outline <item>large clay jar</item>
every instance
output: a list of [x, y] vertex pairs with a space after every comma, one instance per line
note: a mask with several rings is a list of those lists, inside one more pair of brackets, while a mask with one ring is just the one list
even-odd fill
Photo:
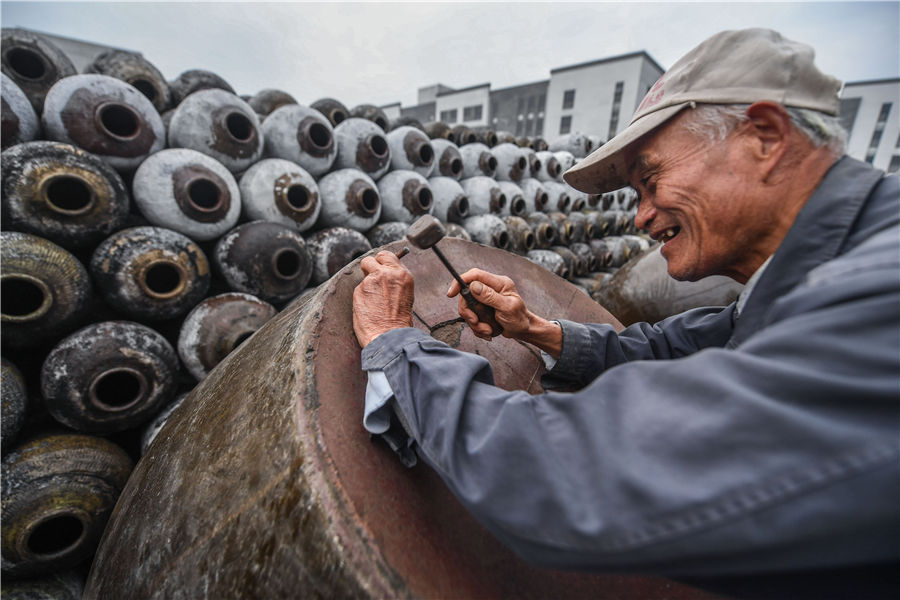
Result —
[[337, 156], [337, 145], [335, 144], [333, 127], [327, 119], [315, 109], [295, 104], [291, 104], [276, 109], [266, 118], [261, 127], [265, 141], [265, 152], [267, 156], [291, 161], [299, 165], [315, 177], [320, 177], [330, 170]]
[[16, 347], [31, 347], [51, 339], [61, 337], [71, 331], [83, 317], [91, 299], [91, 283], [87, 270], [77, 258], [59, 246], [39, 236], [17, 232], [1, 232], [0, 237], [0, 262], [2, 269], [0, 276], [0, 315], [3, 346]]
[[141, 54], [118, 50], [108, 50], [98, 55], [90, 65], [85, 69], [84, 73], [96, 73], [111, 76], [124, 81], [137, 89], [148, 98], [160, 114], [169, 107], [171, 94], [169, 90], [169, 86], [161, 72]]
[[104, 434], [132, 428], [148, 420], [174, 397], [179, 363], [175, 351], [162, 335], [149, 327], [129, 321], [105, 321], [89, 325], [63, 339], [47, 356], [41, 369], [41, 391], [50, 414], [58, 421], [79, 431]]
[[333, 127], [349, 117], [350, 113], [349, 109], [341, 102], [333, 98], [323, 98], [311, 103], [310, 107], [318, 111], [326, 117]]
[[81, 434], [45, 434], [25, 442], [3, 458], [2, 527], [2, 568], [4, 578], [44, 574], [75, 566], [90, 557], [96, 548], [113, 507], [132, 469], [132, 462], [122, 449], [105, 439]]
[[320, 179], [318, 185], [322, 206], [318, 221], [319, 227], [347, 227], [364, 233], [379, 221], [382, 210], [382, 204], [377, 185], [365, 172], [354, 168], [346, 168], [333, 171]]
[[278, 223], [263, 221], [253, 221], [238, 226], [221, 237], [216, 245], [213, 257], [217, 269], [232, 290], [254, 295], [267, 302], [281, 304], [301, 293], [308, 283], [313, 273], [312, 257], [303, 237], [295, 228]]
[[458, 147], [451, 141], [441, 138], [435, 138], [430, 141], [435, 154], [435, 164], [431, 177], [444, 176], [459, 180], [462, 176], [463, 166], [462, 157]]
[[660, 253], [661, 246], [657, 245], [634, 257], [622, 266], [597, 293], [598, 301], [602, 301], [626, 324], [644, 321], [653, 323], [687, 310], [703, 306], [726, 306], [735, 300], [744, 286], [730, 278], [722, 276], [710, 276], [693, 282], [676, 280], [668, 274], [666, 261]]
[[381, 222], [390, 221], [403, 221], [411, 223], [419, 216], [431, 213], [433, 206], [433, 195], [428, 180], [416, 171], [408, 170], [396, 170], [388, 173], [378, 180], [377, 184], [382, 208], [380, 218]]
[[[699, 591], [655, 578], [583, 574], [536, 568], [523, 562], [494, 538], [460, 505], [434, 471], [422, 464], [408, 470], [386, 446], [372, 441], [361, 423], [366, 377], [360, 368], [360, 350], [352, 330], [351, 296], [362, 275], [357, 263], [277, 315], [208, 375], [174, 412], [134, 472], [117, 505], [92, 568], [84, 598], [176, 597], [263, 598], [318, 596], [332, 598], [655, 598], [701, 598]], [[538, 393], [544, 366], [537, 351], [502, 336], [488, 342], [477, 339], [457, 315], [457, 301], [444, 296], [451, 278], [432, 251], [414, 249], [403, 261], [416, 277], [416, 326], [454, 347], [481, 354], [494, 365], [494, 378], [499, 387]], [[536, 312], [574, 320], [619, 323], [580, 290], [518, 256], [448, 237], [439, 243], [448, 260], [460, 270], [476, 265], [493, 272], [517, 274], [517, 288]], [[398, 242], [387, 247], [396, 253], [404, 244]]]
[[169, 82], [169, 86], [171, 94], [171, 103], [173, 107], [177, 107], [186, 97], [195, 92], [205, 89], [220, 89], [233, 94], [236, 93], [232, 86], [219, 75], [210, 71], [199, 69], [191, 69], [181, 73], [177, 78]]
[[177, 317], [186, 313], [204, 297], [210, 283], [210, 268], [206, 255], [196, 243], [178, 232], [158, 227], [135, 227], [120, 231], [103, 241], [95, 250], [92, 256], [90, 267], [92, 277], [101, 294], [108, 303], [125, 315], [138, 320], [160, 321]]
[[36, 141], [15, 145], [2, 153], [3, 170], [2, 177], [4, 227], [34, 233], [67, 248], [82, 248], [95, 245], [125, 225], [130, 206], [129, 194], [121, 177], [107, 162], [72, 145], [57, 142]]
[[315, 224], [322, 209], [317, 185], [313, 176], [297, 164], [288, 160], [273, 158], [261, 160], [248, 169], [242, 176], [239, 183], [243, 213], [248, 220], [262, 220], [275, 222], [289, 226], [301, 232], [311, 229]]
[[166, 135], [162, 118], [149, 100], [133, 86], [113, 77], [97, 74], [83, 74], [60, 79], [46, 94], [41, 124], [48, 139], [75, 145], [104, 159], [116, 170], [127, 172], [134, 170], [147, 156], [164, 148]]
[[49, 89], [60, 79], [77, 74], [74, 65], [65, 53], [43, 36], [27, 30], [15, 28], [2, 28], [2, 72], [15, 81], [27, 97], [38, 115], [42, 112], [44, 100]]
[[450, 222], [461, 223], [463, 219], [469, 216], [469, 202], [465, 192], [456, 178], [440, 176], [430, 178], [428, 182], [433, 194], [432, 214], [437, 218], [445, 223]]
[[391, 131], [385, 136], [391, 149], [391, 170], [411, 170], [426, 178], [430, 176], [435, 166], [435, 151], [428, 137], [423, 131], [411, 126], [402, 126]]
[[179, 332], [177, 348], [179, 356], [189, 373], [197, 380], [201, 380], [224, 358], [277, 313], [276, 309], [270, 304], [252, 295], [238, 292], [230, 292], [208, 298], [199, 303], [186, 317]]
[[241, 196], [238, 185], [230, 171], [215, 159], [197, 151], [185, 148], [171, 148], [156, 153], [145, 160], [136, 171], [132, 185], [135, 204], [151, 224], [179, 232], [195, 240], [202, 241], [215, 239], [236, 225], [241, 213]]
[[189, 148], [210, 156], [220, 162], [233, 174], [244, 171], [261, 157], [264, 149], [264, 140], [258, 117], [251, 107], [237, 96], [220, 89], [206, 89], [195, 92], [183, 100], [172, 115], [168, 131], [168, 142], [171, 147]]
[[356, 117], [352, 117], [343, 121], [334, 128], [334, 135], [337, 147], [337, 156], [334, 163], [334, 170], [354, 168], [362, 171], [374, 179], [378, 179], [390, 169], [391, 163], [391, 150], [383, 129], [371, 121]]

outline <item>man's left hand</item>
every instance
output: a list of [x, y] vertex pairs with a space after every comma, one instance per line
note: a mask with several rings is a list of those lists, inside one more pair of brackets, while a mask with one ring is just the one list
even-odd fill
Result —
[[360, 266], [365, 276], [361, 283], [355, 288], [353, 296], [353, 327], [360, 346], [364, 347], [381, 334], [391, 329], [412, 326], [412, 308], [414, 300], [414, 278], [393, 252], [381, 251], [375, 257], [370, 256], [363, 259]]

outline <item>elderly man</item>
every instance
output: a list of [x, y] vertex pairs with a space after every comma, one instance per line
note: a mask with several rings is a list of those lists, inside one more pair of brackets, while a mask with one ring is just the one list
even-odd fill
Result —
[[[506, 336], [536, 345], [548, 356], [545, 388], [562, 381], [584, 386], [579, 392], [530, 395], [493, 387], [490, 366], [479, 356], [452, 349], [412, 326], [413, 278], [392, 253], [382, 252], [361, 262], [366, 276], [354, 294], [354, 325], [370, 380], [366, 419], [396, 408], [418, 452], [484, 526], [526, 559], [546, 566], [704, 575], [833, 567], [897, 561], [900, 550], [900, 180], [843, 155], [843, 135], [837, 121], [839, 82], [816, 69], [811, 48], [758, 29], [715, 34], [681, 59], [649, 90], [628, 128], [565, 174], [566, 181], [585, 192], [602, 192], [630, 184], [641, 196], [635, 224], [661, 243], [671, 276], [688, 281], [721, 273], [747, 285], [732, 306], [695, 309], [655, 324], [638, 323], [616, 334], [610, 326], [547, 320], [527, 309], [512, 280], [475, 269], [463, 275], [477, 299], [493, 307]], [[460, 301], [460, 313], [479, 336], [488, 338], [489, 329]]]

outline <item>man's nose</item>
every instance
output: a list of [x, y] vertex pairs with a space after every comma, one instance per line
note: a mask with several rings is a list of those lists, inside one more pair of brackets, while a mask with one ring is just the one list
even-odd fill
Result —
[[640, 200], [637, 213], [634, 220], [636, 228], [641, 229], [648, 229], [650, 224], [656, 215], [656, 211], [652, 204], [648, 199], [645, 198]]

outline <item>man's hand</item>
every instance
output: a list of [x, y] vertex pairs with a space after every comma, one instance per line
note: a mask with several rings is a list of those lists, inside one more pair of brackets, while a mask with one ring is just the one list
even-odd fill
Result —
[[[476, 268], [463, 273], [461, 277], [468, 285], [473, 296], [484, 304], [494, 308], [496, 321], [503, 327], [503, 337], [516, 338], [528, 330], [528, 312], [522, 299], [517, 292], [514, 282], [508, 277], [496, 275]], [[489, 324], [480, 322], [476, 314], [470, 309], [460, 294], [459, 299], [459, 314], [471, 328], [476, 336], [487, 340], [491, 340], [491, 328]], [[461, 288], [455, 279], [446, 294], [451, 298], [459, 294]]]
[[[524, 301], [519, 294], [514, 283], [509, 277], [496, 275], [476, 268], [463, 273], [461, 277], [468, 285], [473, 296], [482, 303], [495, 308], [495, 318], [503, 328], [502, 336], [531, 343], [546, 351], [555, 358], [559, 357], [562, 345], [562, 332], [559, 325], [536, 315], [527, 309]], [[486, 323], [480, 322], [477, 316], [467, 305], [460, 294], [458, 311], [477, 337], [491, 341], [491, 327]], [[457, 296], [461, 290], [459, 284], [454, 280], [447, 293], [448, 297]]]
[[355, 288], [353, 296], [353, 327], [360, 346], [364, 347], [381, 334], [391, 329], [412, 326], [412, 308], [414, 300], [414, 278], [393, 252], [381, 251], [375, 257], [370, 256], [363, 259], [360, 266], [365, 276], [361, 283]]

